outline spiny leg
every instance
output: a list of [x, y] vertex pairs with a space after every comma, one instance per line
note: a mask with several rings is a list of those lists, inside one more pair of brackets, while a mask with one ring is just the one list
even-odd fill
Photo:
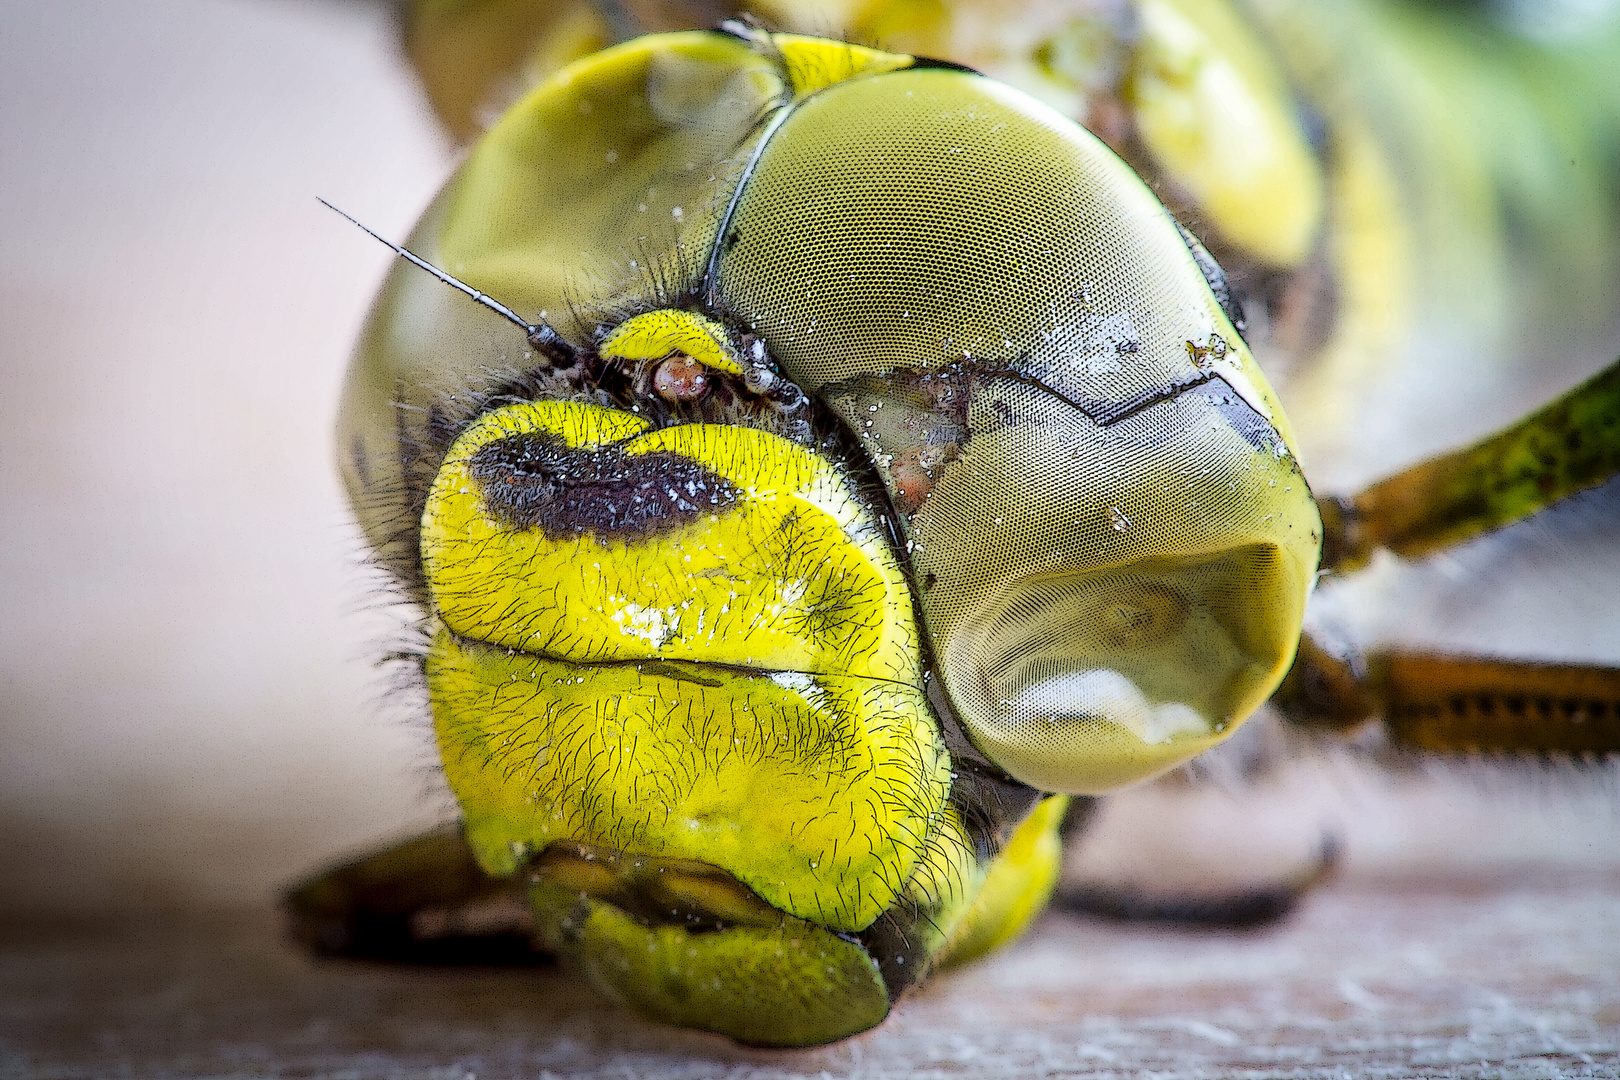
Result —
[[520, 876], [516, 881], [491, 878], [476, 864], [459, 822], [442, 827], [354, 861], [325, 870], [288, 889], [282, 900], [293, 937], [312, 950], [321, 954], [432, 964], [528, 964], [544, 958], [529, 942], [530, 919]]
[[1524, 519], [1573, 494], [1620, 475], [1620, 364], [1619, 360], [1578, 387], [1501, 432], [1470, 447], [1428, 459], [1371, 486], [1350, 498], [1327, 497], [1318, 501], [1324, 524], [1322, 570], [1344, 572], [1360, 568], [1380, 546], [1402, 557], [1420, 557]]
[[1392, 649], [1349, 660], [1335, 656], [1304, 638], [1295, 665], [1272, 701], [1288, 719], [1303, 725], [1347, 730], [1378, 715], [1394, 741], [1429, 751], [1461, 751], [1603, 753], [1620, 752], [1620, 668], [1439, 655], [1414, 650]]
[[[1285, 717], [1301, 725], [1346, 730], [1379, 716], [1394, 741], [1430, 751], [1563, 752], [1620, 752], [1620, 668], [1447, 655], [1395, 647], [1360, 656], [1340, 657], [1307, 638], [1302, 639], [1295, 665], [1273, 699]], [[1571, 495], [1620, 476], [1620, 361], [1578, 387], [1500, 433], [1470, 447], [1424, 461], [1347, 499], [1320, 499], [1325, 532], [1322, 568], [1342, 572], [1362, 566], [1380, 546], [1404, 557], [1422, 557], [1536, 514]]]

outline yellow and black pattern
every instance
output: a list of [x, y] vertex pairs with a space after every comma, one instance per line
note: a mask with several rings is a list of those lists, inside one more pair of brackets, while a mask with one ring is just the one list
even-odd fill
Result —
[[773, 434], [740, 426], [685, 424], [656, 429], [637, 416], [588, 404], [548, 402], [509, 407], [481, 418], [452, 447], [430, 493], [422, 535], [424, 567], [439, 617], [452, 632], [496, 644], [580, 661], [691, 660], [762, 670], [848, 675], [917, 685], [921, 669], [904, 576], [885, 535], [830, 462]]
[[[1309, 61], [1324, 47], [1283, 0], [1053, 0], [1010, 27], [987, 3], [850, 0], [815, 17], [889, 49], [766, 30], [752, 22], [634, 38], [682, 4], [422, 0], [410, 20], [410, 45], [447, 120], [466, 133], [503, 77], [529, 87], [476, 144], [419, 225], [377, 302], [349, 376], [340, 427], [345, 482], [376, 555], [422, 602], [431, 644], [421, 661], [446, 775], [464, 813], [464, 861], [527, 889], [537, 942], [644, 1015], [765, 1045], [812, 1045], [867, 1029], [932, 968], [977, 956], [1021, 932], [1052, 893], [1069, 797], [1099, 795], [1160, 774], [1233, 734], [1293, 666], [1327, 523], [1335, 557], [1381, 520], [1373, 500], [1316, 503], [1300, 465], [1301, 441], [1258, 365], [1257, 351], [1329, 386], [1402, 334], [1420, 231], [1394, 175], [1400, 156], [1358, 103], [1319, 83]], [[1423, 680], [1511, 708], [1518, 671], [1378, 662], [1379, 687], [1308, 643], [1283, 696], [1351, 725], [1380, 693], [1392, 718], [1449, 711], [1442, 735], [1465, 743], [1481, 712], [1422, 697]], [[1580, 484], [1612, 465], [1607, 443], [1581, 456]], [[800, 6], [765, 4], [781, 26], [805, 16]], [[1561, 433], [1532, 417], [1527, 446]], [[1273, 46], [1296, 35], [1304, 44], [1286, 63]]]
[[447, 779], [461, 804], [470, 851], [488, 875], [528, 875], [540, 939], [606, 989], [652, 1016], [770, 1044], [824, 1041], [868, 1026], [936, 964], [971, 957], [1020, 932], [1055, 886], [1065, 792], [1096, 793], [1161, 772], [1231, 734], [1288, 668], [1320, 532], [1280, 408], [1212, 285], [1219, 272], [1115, 154], [1047, 107], [969, 71], [838, 42], [740, 29], [638, 39], [562, 69], [516, 106], [474, 150], [410, 241], [418, 254], [473, 289], [540, 316], [520, 334], [416, 268], [389, 280], [350, 375], [343, 422], [349, 488], [380, 557], [420, 593], [433, 629], [424, 669]]
[[[427, 666], [448, 772], [468, 815], [470, 833], [492, 872], [511, 872], [519, 850], [567, 839], [624, 848], [639, 845], [724, 867], [778, 909], [840, 930], [859, 931], [890, 906], [938, 828], [949, 787], [949, 759], [923, 698], [909, 594], [892, 551], [831, 465], [776, 436], [744, 427], [677, 425], [654, 431], [633, 415], [579, 403], [539, 402], [487, 414], [454, 444], [427, 503], [422, 540], [428, 583], [442, 629]], [[727, 484], [728, 497], [679, 511], [660, 506], [658, 529], [627, 530], [622, 516], [560, 531], [491, 513], [492, 494], [513, 486], [510, 474], [478, 478], [473, 467], [488, 451], [545, 433], [578, 456], [615, 451], [625, 466], [611, 478], [632, 505], [641, 468], [702, 472]], [[598, 514], [609, 498], [587, 485], [567, 488], [551, 505]], [[700, 486], [689, 475], [679, 484], [661, 478], [657, 490], [684, 496]], [[507, 770], [521, 760], [533, 776], [517, 783]], [[846, 824], [857, 813], [873, 826], [851, 834]]]
[[487, 874], [504, 877], [528, 866], [541, 940], [616, 995], [667, 1021], [713, 1027], [750, 1042], [823, 1041], [867, 1027], [959, 936], [964, 958], [1017, 931], [1039, 908], [1055, 881], [1061, 799], [1026, 826], [982, 895], [986, 868], [952, 798], [952, 761], [925, 695], [909, 590], [893, 548], [846, 477], [826, 459], [773, 434], [741, 425], [677, 424], [655, 429], [639, 415], [582, 402], [541, 401], [510, 405], [477, 418], [452, 445], [428, 498], [421, 539], [427, 586], [441, 626], [425, 667], [446, 775], [464, 810], [468, 842]]

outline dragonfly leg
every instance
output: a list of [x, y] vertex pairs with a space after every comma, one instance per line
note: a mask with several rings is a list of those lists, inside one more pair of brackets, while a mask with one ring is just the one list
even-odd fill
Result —
[[1620, 753], [1620, 668], [1445, 655], [1405, 649], [1388, 649], [1351, 661], [1334, 656], [1305, 638], [1294, 666], [1273, 700], [1286, 718], [1300, 725], [1346, 730], [1378, 716], [1394, 742], [1430, 751]]
[[1605, 482], [1620, 473], [1620, 364], [1619, 360], [1584, 383], [1510, 427], [1474, 445], [1420, 462], [1348, 498], [1328, 497], [1318, 500], [1324, 527], [1322, 570], [1348, 572], [1365, 565], [1375, 550], [1383, 548], [1403, 557], [1420, 557], [1524, 519], [1577, 492]]
[[1164, 923], [1213, 928], [1250, 928], [1274, 922], [1286, 916], [1304, 895], [1331, 876], [1339, 864], [1340, 842], [1332, 834], [1325, 836], [1312, 863], [1284, 881], [1219, 893], [1160, 892], [1138, 886], [1089, 884], [1060, 887], [1052, 902], [1054, 909], [1122, 921]]
[[282, 897], [293, 938], [319, 954], [420, 963], [522, 964], [535, 962], [543, 956], [529, 943], [530, 918], [523, 891], [523, 879], [503, 880], [489, 877], [476, 863], [458, 822], [442, 827], [357, 860], [335, 866], [294, 885]]

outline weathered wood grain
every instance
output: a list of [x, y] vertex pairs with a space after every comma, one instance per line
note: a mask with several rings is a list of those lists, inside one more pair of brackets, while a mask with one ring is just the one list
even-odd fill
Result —
[[268, 911], [180, 921], [134, 920], [96, 928], [12, 926], [0, 947], [0, 1075], [69, 1078], [112, 1076], [307, 1076], [411, 1080], [564, 1076], [615, 1078], [974, 1077], [1340, 1078], [1345, 1077], [1620, 1077], [1620, 877], [1579, 872], [1553, 880], [1346, 884], [1318, 892], [1286, 925], [1251, 933], [1210, 933], [1127, 927], [1049, 915], [1031, 936], [1004, 955], [940, 979], [906, 1002], [879, 1029], [843, 1044], [808, 1052], [752, 1052], [717, 1038], [653, 1026], [604, 1001], [555, 968], [431, 969], [309, 959], [286, 943]]

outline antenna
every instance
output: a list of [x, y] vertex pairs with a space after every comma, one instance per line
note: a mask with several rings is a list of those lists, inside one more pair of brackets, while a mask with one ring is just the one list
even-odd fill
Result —
[[557, 352], [570, 359], [576, 356], [575, 348], [544, 321], [529, 323], [504, 304], [441, 270], [404, 247], [385, 238], [352, 216], [322, 198], [317, 197], [321, 204], [344, 218], [392, 250], [396, 255], [466, 295], [475, 302], [497, 313], [523, 330], [527, 341], [532, 347]]

